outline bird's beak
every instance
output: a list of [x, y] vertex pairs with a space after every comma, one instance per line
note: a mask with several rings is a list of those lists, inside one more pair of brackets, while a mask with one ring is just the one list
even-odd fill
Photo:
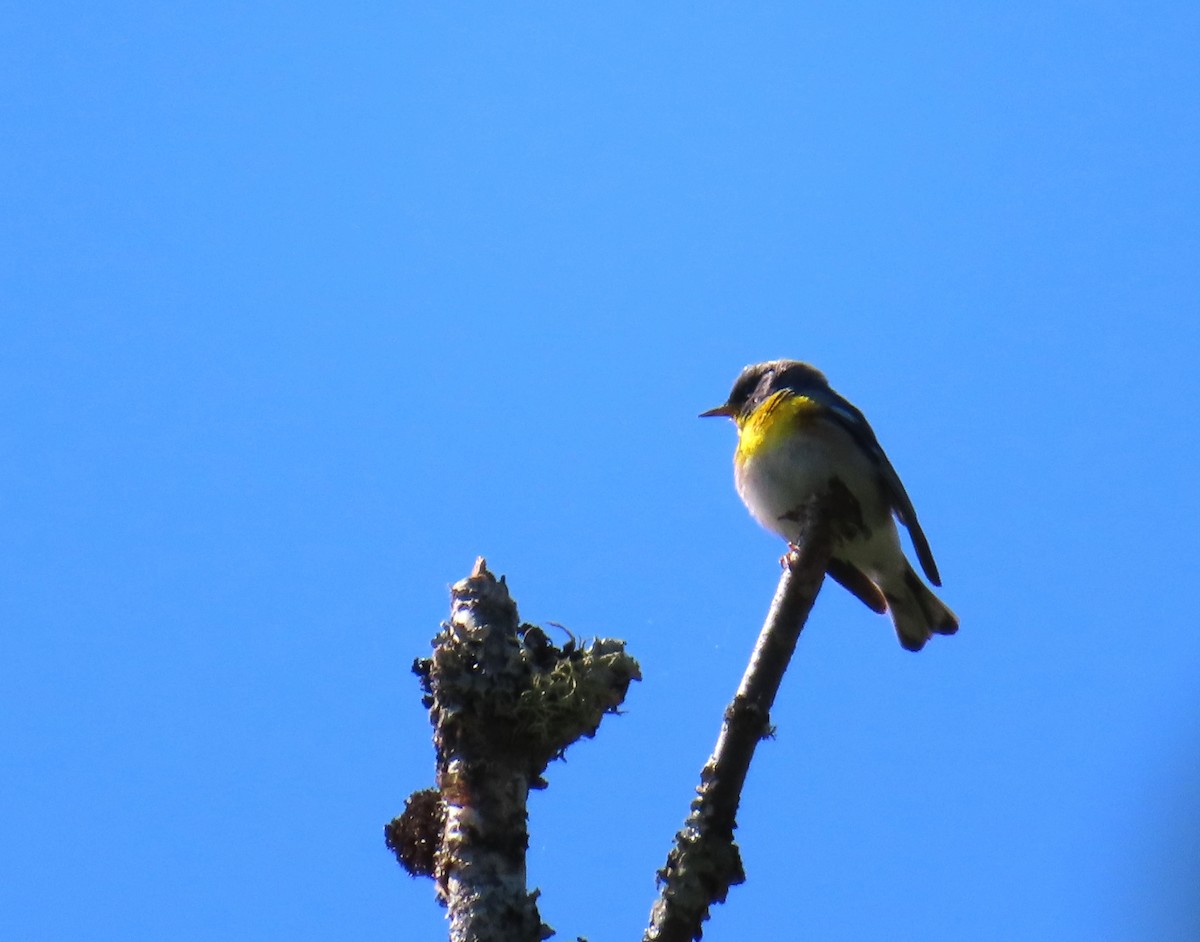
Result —
[[733, 410], [727, 403], [712, 409], [701, 413], [699, 417], [732, 417], [734, 414]]

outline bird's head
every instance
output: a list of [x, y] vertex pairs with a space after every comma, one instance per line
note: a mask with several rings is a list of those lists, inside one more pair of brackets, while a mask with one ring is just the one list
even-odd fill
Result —
[[779, 391], [790, 391], [798, 393], [828, 385], [825, 376], [813, 366], [797, 360], [776, 360], [751, 365], [744, 368], [734, 383], [726, 402], [719, 406], [701, 413], [699, 417], [731, 417], [740, 427], [756, 407]]

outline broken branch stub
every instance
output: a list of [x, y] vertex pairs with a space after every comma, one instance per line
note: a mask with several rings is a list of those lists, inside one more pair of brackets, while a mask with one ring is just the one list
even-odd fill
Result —
[[573, 641], [556, 648], [538, 626], [521, 624], [503, 576], [497, 580], [481, 557], [469, 577], [452, 586], [451, 618], [434, 639], [432, 656], [415, 662], [434, 729], [437, 779], [436, 802], [415, 792], [404, 813], [385, 828], [388, 845], [411, 874], [434, 876], [440, 900], [448, 907], [451, 942], [535, 942], [553, 931], [540, 922], [535, 892], [527, 890], [525, 858], [528, 842], [526, 805], [529, 789], [544, 787], [543, 772], [572, 742], [595, 733], [605, 713], [614, 712], [623, 701], [630, 682], [641, 677], [638, 666], [619, 640], [598, 639], [578, 647]]

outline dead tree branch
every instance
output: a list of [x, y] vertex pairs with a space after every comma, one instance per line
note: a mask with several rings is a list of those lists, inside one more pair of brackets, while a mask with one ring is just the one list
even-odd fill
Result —
[[412, 794], [403, 813], [385, 828], [387, 843], [410, 874], [432, 876], [448, 913], [451, 942], [538, 942], [553, 933], [541, 920], [536, 905], [537, 892], [526, 889], [527, 792], [546, 786], [541, 773], [577, 739], [594, 735], [604, 714], [617, 711], [631, 681], [640, 678], [639, 667], [620, 641], [600, 638], [580, 647], [571, 641], [558, 649], [538, 626], [522, 625], [504, 579], [490, 573], [481, 557], [469, 577], [452, 586], [451, 618], [434, 639], [432, 657], [415, 662], [435, 730], [437, 787]]
[[805, 508], [805, 539], [790, 553], [764, 625], [736, 695], [727, 709], [714, 752], [701, 772], [701, 781], [684, 827], [678, 832], [664, 868], [659, 873], [660, 889], [643, 942], [690, 942], [701, 937], [711, 904], [725, 901], [729, 888], [745, 880], [739, 851], [733, 837], [741, 792], [757, 743], [770, 733], [769, 713], [805, 622], [820, 589], [830, 557], [831, 539], [825, 509], [816, 499]]

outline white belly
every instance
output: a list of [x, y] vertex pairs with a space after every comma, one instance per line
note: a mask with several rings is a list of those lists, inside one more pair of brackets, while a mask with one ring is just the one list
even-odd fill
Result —
[[812, 497], [829, 492], [831, 478], [837, 477], [858, 503], [862, 522], [869, 532], [841, 541], [834, 551], [836, 555], [854, 562], [869, 571], [889, 568], [896, 553], [900, 552], [898, 537], [875, 465], [846, 432], [836, 427], [823, 426], [782, 439], [776, 446], [757, 452], [743, 463], [736, 481], [739, 494], [753, 516], [766, 528], [795, 543], [801, 536], [801, 524], [791, 516]]

